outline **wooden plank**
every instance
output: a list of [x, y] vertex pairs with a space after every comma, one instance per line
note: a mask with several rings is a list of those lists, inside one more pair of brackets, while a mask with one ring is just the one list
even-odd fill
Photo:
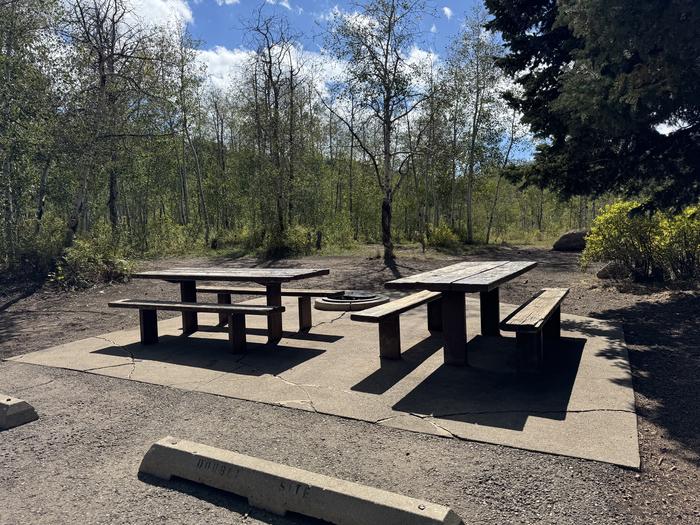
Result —
[[234, 281], [257, 282], [263, 283], [270, 282], [280, 282], [296, 280], [326, 275], [330, 273], [330, 269], [281, 268], [174, 268], [174, 269], [140, 272], [133, 274], [134, 278], [166, 280], [170, 281], [193, 280]]
[[267, 315], [284, 312], [286, 307], [280, 306], [254, 305], [241, 305], [237, 304], [231, 305], [212, 303], [187, 303], [156, 300], [140, 300], [124, 299], [108, 303], [109, 307], [120, 308], [173, 311], [186, 312], [222, 313], [236, 313], [248, 315]]
[[426, 272], [421, 273], [387, 282], [385, 285], [387, 288], [410, 289], [418, 288], [427, 284], [448, 284], [454, 281], [484, 270], [490, 268], [499, 263], [491, 262], [465, 261], [456, 264]]
[[473, 289], [475, 287], [483, 287], [484, 289], [479, 291], [489, 291], [508, 281], [513, 279], [534, 268], [538, 263], [531, 261], [510, 261], [502, 265], [461, 279], [453, 282], [453, 286], [458, 287], [465, 287]]
[[[241, 295], [266, 295], [266, 289], [261, 287], [234, 287], [201, 286], [197, 288], [198, 293], [226, 294]], [[288, 289], [281, 289], [281, 295], [289, 297], [328, 297], [342, 294], [343, 290], [311, 289]]]
[[[521, 262], [503, 261], [488, 261], [484, 262], [470, 262], [460, 263], [436, 270], [390, 281], [384, 285], [388, 288], [399, 289], [424, 289], [436, 291], [462, 291], [463, 293], [483, 291], [488, 291], [502, 283], [517, 276], [534, 267], [536, 263], [528, 261]], [[507, 266], [511, 265], [505, 270], [499, 272], [499, 268]], [[491, 278], [481, 276], [489, 274]]]
[[439, 298], [441, 294], [437, 292], [425, 291], [420, 292], [365, 310], [351, 314], [351, 319], [356, 321], [367, 322], [378, 322], [387, 317], [400, 314], [425, 303]]
[[429, 279], [443, 277], [449, 273], [459, 273], [466, 272], [471, 268], [478, 266], [483, 263], [477, 261], [466, 261], [433, 270], [409, 276], [404, 277], [391, 281], [386, 284], [415, 284], [419, 282], [423, 282]]
[[501, 324], [501, 328], [505, 330], [516, 331], [521, 330], [531, 330], [536, 331], [540, 329], [545, 321], [550, 317], [559, 306], [569, 292], [569, 289], [551, 289], [547, 288], [542, 290], [531, 299], [520, 307], [506, 318]]

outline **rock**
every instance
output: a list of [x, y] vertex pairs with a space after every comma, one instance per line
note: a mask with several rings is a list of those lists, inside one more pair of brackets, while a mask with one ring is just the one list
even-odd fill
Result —
[[583, 251], [586, 245], [585, 239], [589, 232], [588, 230], [572, 230], [561, 236], [553, 245], [553, 250], [567, 252], [579, 252]]
[[611, 279], [626, 278], [629, 274], [629, 273], [620, 262], [613, 261], [604, 265], [596, 274], [598, 278], [603, 279]]

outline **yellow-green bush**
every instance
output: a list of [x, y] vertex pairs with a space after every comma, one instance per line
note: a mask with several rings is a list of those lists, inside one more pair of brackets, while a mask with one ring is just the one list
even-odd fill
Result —
[[700, 216], [697, 207], [687, 209], [677, 215], [671, 215], [658, 212], [653, 214], [635, 212], [639, 207], [639, 202], [616, 202], [605, 208], [593, 222], [581, 260], [583, 267], [594, 261], [613, 261], [618, 263], [637, 280], [660, 280], [668, 278], [687, 279], [700, 276]]
[[169, 217], [165, 216], [156, 221], [153, 221], [149, 224], [147, 236], [147, 245], [145, 250], [139, 250], [150, 256], [177, 255], [192, 251], [196, 243], [200, 240], [200, 236], [194, 231], [192, 227], [179, 224]]
[[457, 247], [460, 243], [459, 237], [457, 235], [447, 224], [441, 222], [436, 226], [432, 228], [428, 237], [428, 244], [433, 247], [453, 249]]
[[686, 209], [674, 216], [664, 216], [661, 221], [660, 258], [663, 264], [676, 279], [691, 279], [700, 276], [700, 207], [694, 206]]
[[295, 225], [288, 228], [283, 235], [271, 235], [266, 239], [262, 246], [263, 255], [267, 258], [279, 258], [289, 256], [307, 255], [311, 253], [315, 246], [315, 234], [312, 229], [299, 225]]

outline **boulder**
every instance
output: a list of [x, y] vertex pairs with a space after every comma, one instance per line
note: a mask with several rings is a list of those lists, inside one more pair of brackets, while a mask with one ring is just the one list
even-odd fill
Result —
[[586, 237], [590, 231], [587, 230], [572, 230], [561, 236], [553, 245], [553, 250], [567, 252], [580, 252], [584, 250], [586, 245]]

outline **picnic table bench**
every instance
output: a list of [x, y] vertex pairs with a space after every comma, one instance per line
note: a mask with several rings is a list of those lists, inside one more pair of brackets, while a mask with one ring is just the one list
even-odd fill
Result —
[[399, 315], [427, 303], [428, 313], [428, 329], [431, 333], [442, 331], [441, 292], [421, 291], [385, 304], [352, 314], [351, 319], [355, 321], [378, 323], [379, 331], [379, 343], [380, 357], [388, 359], [400, 359], [401, 355], [400, 336], [400, 328]]
[[[343, 294], [343, 290], [311, 289], [287, 289], [283, 288], [281, 291], [281, 296], [294, 297], [298, 298], [299, 332], [306, 331], [312, 327], [312, 317], [311, 298], [316, 297], [331, 297]], [[211, 286], [199, 286], [196, 293], [216, 294], [218, 303], [223, 304], [232, 304], [231, 295], [266, 295], [267, 292], [265, 288], [253, 287], [237, 287]], [[220, 325], [225, 325], [227, 321], [226, 314], [220, 314]]]
[[244, 352], [246, 348], [246, 330], [245, 315], [269, 316], [284, 312], [285, 308], [281, 306], [249, 305], [225, 305], [214, 303], [191, 303], [155, 300], [140, 300], [124, 299], [108, 303], [110, 307], [116, 308], [139, 309], [141, 343], [147, 345], [158, 343], [157, 310], [176, 311], [186, 313], [216, 313], [227, 316], [229, 328], [229, 337], [233, 353], [239, 353]]
[[516, 345], [518, 349], [518, 365], [520, 369], [529, 355], [534, 355], [539, 369], [542, 365], [545, 351], [560, 339], [561, 325], [561, 304], [569, 292], [569, 288], [545, 288], [540, 291], [504, 319], [501, 323], [501, 329], [505, 331], [512, 331], [516, 333]]

